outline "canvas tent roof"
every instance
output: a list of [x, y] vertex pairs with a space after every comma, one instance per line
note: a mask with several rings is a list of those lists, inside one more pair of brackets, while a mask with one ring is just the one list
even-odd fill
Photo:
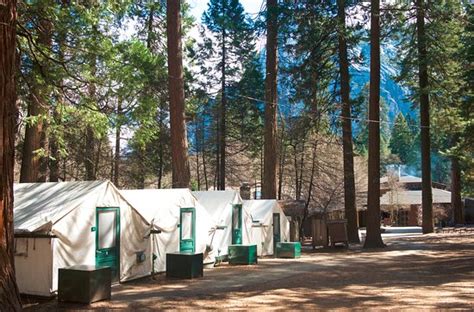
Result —
[[[242, 204], [243, 202], [238, 191], [233, 191], [228, 190], [224, 191], [196, 191], [192, 192], [197, 199], [206, 209], [214, 218], [219, 224], [219, 225], [223, 225], [228, 215], [231, 210], [227, 209], [229, 205], [238, 204]], [[250, 213], [244, 208], [243, 210], [246, 215], [250, 216]]]
[[[117, 198], [120, 194], [113, 184], [109, 181], [74, 181], [70, 182], [29, 183], [14, 184], [14, 193], [15, 197], [14, 206], [14, 227], [16, 232], [47, 232], [51, 230], [52, 226], [72, 211], [80, 207], [91, 206], [95, 206], [98, 201], [103, 205], [109, 201], [112, 203], [117, 203]], [[108, 192], [109, 189], [114, 189], [114, 192]], [[110, 199], [104, 198], [107, 193]]]
[[[395, 192], [388, 192], [383, 195], [380, 199], [380, 205], [394, 205], [396, 204], [401, 205], [422, 205], [422, 191], [414, 190], [402, 190]], [[432, 188], [433, 203], [438, 204], [451, 203], [451, 192], [435, 188]]]
[[275, 213], [280, 212], [278, 208], [277, 202], [274, 200], [245, 200], [244, 202], [245, 206], [251, 213], [254, 222], [258, 221], [263, 224], [272, 224], [272, 214], [269, 212], [273, 212]]
[[203, 208], [189, 190], [190, 189], [151, 189], [129, 190], [122, 190], [121, 193], [142, 215], [149, 223], [153, 225], [155, 229], [165, 232], [170, 232], [176, 230], [176, 224], [179, 223], [179, 214], [175, 213], [177, 208], [198, 207], [196, 206]]

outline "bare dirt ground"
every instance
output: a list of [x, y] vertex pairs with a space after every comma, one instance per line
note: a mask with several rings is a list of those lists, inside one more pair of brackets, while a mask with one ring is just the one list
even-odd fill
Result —
[[112, 301], [97, 302], [89, 306], [59, 304], [54, 300], [38, 303], [25, 303], [26, 311], [107, 311], [111, 310], [148, 311], [163, 309], [183, 309], [187, 310], [206, 309], [273, 309], [277, 310], [298, 309], [378, 309], [449, 309], [474, 310], [474, 233], [424, 234], [383, 235], [387, 248], [379, 250], [364, 250], [359, 246], [351, 246], [350, 250], [341, 249], [312, 251], [309, 247], [300, 259], [261, 259], [256, 266], [233, 266], [225, 265], [204, 271], [204, 278], [193, 280], [166, 279], [165, 275], [158, 275], [156, 279], [146, 278], [113, 287]]

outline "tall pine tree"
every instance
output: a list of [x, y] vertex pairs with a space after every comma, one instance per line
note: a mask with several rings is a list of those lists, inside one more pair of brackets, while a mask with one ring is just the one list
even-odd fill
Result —
[[252, 23], [245, 13], [243, 8], [238, 0], [210, 0], [207, 11], [203, 14], [202, 21], [205, 27], [201, 32], [204, 41], [200, 48], [200, 56], [205, 58], [205, 60], [201, 60], [202, 72], [207, 80], [209, 89], [214, 89], [219, 88], [220, 100], [217, 119], [218, 123], [217, 132], [217, 155], [216, 160], [217, 188], [224, 191], [226, 182], [226, 124], [227, 120], [226, 113], [229, 100], [227, 87], [237, 81], [246, 63], [250, 62], [254, 46], [254, 41], [252, 27]]

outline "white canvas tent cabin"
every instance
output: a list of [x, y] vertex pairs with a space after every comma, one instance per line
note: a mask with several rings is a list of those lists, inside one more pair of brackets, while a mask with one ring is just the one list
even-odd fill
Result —
[[290, 242], [290, 226], [288, 218], [285, 215], [277, 200], [244, 200], [243, 205], [251, 214], [253, 220], [252, 233], [252, 237], [256, 245], [257, 243], [257, 255], [261, 256], [274, 255], [274, 245], [277, 242]]
[[250, 212], [243, 206], [243, 202], [238, 191], [227, 190], [225, 191], [196, 191], [192, 193], [197, 199], [206, 209], [211, 216], [217, 223], [218, 228], [211, 240], [211, 244], [213, 248], [215, 256], [219, 259], [224, 259], [228, 254], [228, 246], [232, 244], [252, 244], [251, 234], [252, 224], [252, 218]]
[[151, 260], [143, 257], [151, 248], [149, 235], [150, 225], [121, 195], [110, 181], [88, 181], [84, 182], [31, 183], [15, 184], [14, 189], [15, 266], [16, 270], [16, 279], [21, 293], [42, 296], [50, 296], [57, 292], [58, 282], [58, 269], [75, 265], [102, 265], [111, 267], [114, 281], [125, 281], [149, 275], [151, 271]]
[[161, 233], [152, 235], [152, 244], [153, 270], [155, 272], [164, 272], [166, 269], [166, 254], [178, 252], [202, 252], [205, 263], [213, 262], [213, 255], [208, 245], [211, 236], [215, 229], [215, 225], [207, 211], [198, 202], [189, 189], [142, 189], [138, 190], [121, 190], [122, 194], [144, 217], [155, 229]]

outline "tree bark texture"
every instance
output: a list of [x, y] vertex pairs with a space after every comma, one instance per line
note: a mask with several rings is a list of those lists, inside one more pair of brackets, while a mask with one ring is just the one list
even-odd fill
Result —
[[370, 53], [370, 84], [369, 107], [369, 139], [368, 162], [368, 182], [367, 233], [364, 248], [379, 248], [384, 246], [381, 236], [380, 223], [380, 122], [380, 49], [380, 0], [371, 0], [371, 7]]
[[465, 224], [463, 209], [463, 205], [461, 195], [461, 172], [460, 168], [459, 161], [455, 156], [451, 160], [451, 202], [453, 213], [454, 220], [455, 224]]
[[207, 173], [206, 160], [205, 140], [205, 122], [203, 118], [202, 120], [202, 124], [201, 145], [202, 158], [203, 168], [204, 179], [205, 185], [205, 189], [206, 191], [209, 190], [209, 186]]
[[16, 1], [12, 0], [0, 0], [0, 180], [1, 178], [0, 187], [0, 309], [3, 311], [21, 311], [21, 305], [18, 289], [16, 285], [14, 267], [14, 253], [13, 200], [14, 155], [14, 146], [16, 117], [17, 113], [16, 102], [16, 81], [15, 77], [16, 71]]
[[357, 221], [357, 214], [355, 196], [355, 189], [354, 166], [353, 154], [352, 131], [351, 106], [350, 99], [350, 80], [346, 37], [345, 10], [345, 0], [337, 0], [338, 10], [338, 18], [339, 22], [338, 43], [340, 73], [340, 84], [342, 108], [343, 146], [344, 183], [344, 194], [345, 216], [347, 220], [347, 229], [349, 242], [354, 243], [360, 243]]
[[117, 104], [117, 120], [115, 138], [115, 143], [114, 164], [114, 171], [113, 169], [114, 175], [113, 174], [114, 179], [114, 183], [117, 188], [119, 187], [120, 167], [120, 159], [121, 127], [122, 105], [122, 101], [119, 97]]
[[[45, 153], [49, 152], [47, 135], [46, 135], [49, 111], [48, 98], [49, 97], [48, 88], [44, 83], [40, 83], [33, 78], [31, 84], [28, 108], [28, 117], [33, 117], [38, 119], [32, 124], [28, 124], [25, 129], [25, 136], [23, 146], [22, 161], [20, 173], [20, 182], [46, 182], [48, 164], [48, 158], [38, 153], [41, 149]], [[52, 41], [52, 24], [50, 20], [40, 19], [38, 27], [38, 44], [41, 49], [51, 49]], [[44, 64], [39, 64], [37, 59], [34, 64], [34, 68], [33, 72], [38, 74], [48, 72]]]
[[168, 65], [170, 104], [170, 117], [171, 139], [172, 161], [172, 180], [173, 188], [188, 188], [190, 185], [190, 172], [188, 156], [188, 148], [185, 118], [184, 86], [182, 57], [181, 28], [181, 18], [180, 14], [181, 0], [167, 0], [167, 13]]
[[88, 181], [96, 180], [95, 159], [96, 140], [94, 133], [94, 129], [90, 126], [86, 126], [85, 140], [84, 145], [85, 143], [84, 168], [85, 166], [85, 180]]
[[284, 170], [286, 162], [286, 147], [284, 139], [284, 129], [282, 129], [281, 133], [280, 148], [279, 146], [280, 151], [279, 156], [279, 161], [278, 182], [278, 187], [277, 196], [278, 200], [282, 200], [283, 182], [284, 174]]
[[419, 78], [420, 124], [421, 128], [420, 132], [421, 146], [422, 186], [422, 230], [424, 234], [433, 232], [434, 228], [433, 218], [432, 197], [431, 165], [430, 144], [430, 122], [428, 80], [427, 52], [425, 30], [425, 5], [423, 0], [417, 0], [416, 5], [416, 20], [417, 30], [418, 58], [419, 70], [418, 74]]
[[299, 232], [300, 237], [304, 237], [304, 224], [309, 214], [309, 206], [312, 198], [312, 194], [314, 186], [314, 180], [316, 168], [316, 164], [317, 160], [316, 158], [317, 154], [317, 144], [315, 143], [312, 148], [312, 157], [311, 172], [309, 184], [307, 197], [305, 203], [303, 217], [302, 216]]
[[[60, 156], [59, 149], [59, 145], [57, 139], [56, 134], [54, 134], [50, 137], [49, 148], [49, 152], [51, 157], [49, 159], [49, 182], [58, 182], [60, 174], [59, 169]], [[55, 124], [57, 125], [61, 122], [60, 119], [61, 119], [58, 112], [58, 107], [53, 107], [52, 116]], [[62, 106], [62, 103], [58, 104]]]
[[196, 155], [196, 172], [197, 186], [197, 190], [200, 191], [201, 189], [201, 182], [200, 167], [199, 156], [200, 150], [199, 133], [198, 126], [199, 128], [199, 123], [197, 120], [195, 123], [195, 135]]
[[226, 84], [226, 32], [224, 28], [222, 35], [222, 46], [221, 83], [221, 104], [219, 110], [219, 114], [218, 143], [218, 190], [225, 190], [226, 166], [226, 110], [227, 105]]
[[277, 40], [278, 32], [278, 4], [277, 0], [267, 0], [267, 31], [266, 54], [266, 68], [265, 91], [265, 110], [264, 155], [264, 178], [262, 182], [262, 199], [276, 199], [277, 191], [276, 174], [277, 176], [277, 100], [278, 102], [277, 81], [278, 59], [277, 48], [278, 44]]

